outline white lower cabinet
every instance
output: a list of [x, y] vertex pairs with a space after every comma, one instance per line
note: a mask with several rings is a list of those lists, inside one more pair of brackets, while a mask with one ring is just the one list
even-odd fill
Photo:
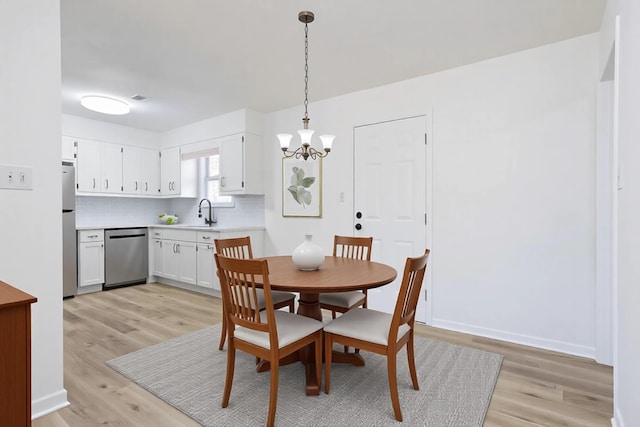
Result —
[[217, 279], [216, 269], [214, 257], [215, 248], [213, 243], [197, 243], [197, 285], [206, 288], [220, 290], [219, 283]]
[[150, 228], [149, 235], [150, 264], [149, 269], [150, 275], [185, 284], [196, 285], [188, 289], [207, 291], [220, 289], [214, 257], [215, 249], [214, 239], [232, 238], [250, 236], [255, 258], [263, 255], [263, 230], [218, 231], [160, 228]]
[[78, 232], [78, 293], [82, 293], [83, 290], [103, 284], [105, 279], [104, 260], [104, 230], [99, 229], [93, 230], [82, 230]]
[[196, 250], [196, 243], [187, 241], [162, 240], [162, 252], [163, 274], [164, 277], [185, 283], [192, 284], [196, 284], [197, 265]]
[[150, 267], [149, 274], [153, 276], [162, 276], [164, 273], [163, 253], [162, 251], [163, 247], [163, 243], [162, 239], [152, 238], [151, 241], [149, 258], [150, 262]]

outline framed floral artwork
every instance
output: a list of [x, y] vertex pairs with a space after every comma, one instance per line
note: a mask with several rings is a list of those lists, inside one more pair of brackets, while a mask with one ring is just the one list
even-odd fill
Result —
[[322, 217], [322, 159], [304, 161], [306, 160], [291, 158], [282, 158], [282, 213], [283, 217]]

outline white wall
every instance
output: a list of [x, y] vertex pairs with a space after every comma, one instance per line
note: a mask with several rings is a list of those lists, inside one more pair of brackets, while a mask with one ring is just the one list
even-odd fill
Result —
[[640, 162], [640, 147], [638, 140], [640, 133], [640, 82], [637, 78], [640, 74], [640, 50], [637, 42], [640, 38], [640, 3], [636, 0], [609, 0], [603, 20], [600, 41], [600, 69], [604, 66], [609, 49], [613, 42], [616, 15], [620, 15], [620, 32], [618, 61], [619, 89], [619, 117], [618, 128], [620, 157], [622, 165], [622, 188], [618, 193], [618, 280], [614, 303], [615, 324], [614, 357], [614, 425], [618, 427], [627, 427], [640, 425], [640, 408], [638, 404], [640, 377], [640, 367], [637, 362], [640, 358], [640, 298], [640, 267], [636, 242], [636, 238], [640, 233], [640, 170], [637, 166]]
[[[433, 325], [594, 357], [595, 348], [594, 181], [595, 100], [599, 37], [594, 34], [436, 74], [310, 104], [310, 126], [318, 134], [334, 132], [337, 136], [332, 153], [323, 161], [323, 219], [282, 218], [281, 213], [281, 162], [275, 133], [299, 129], [302, 107], [276, 112], [265, 117], [265, 150], [271, 164], [265, 171], [268, 191], [265, 197], [266, 251], [271, 254], [290, 253], [308, 229], [317, 235], [313, 238], [329, 252], [333, 234], [352, 234], [353, 166], [353, 126], [421, 114], [433, 116], [433, 239], [431, 263], [433, 274]], [[345, 193], [345, 202], [339, 202], [340, 191]]]
[[156, 149], [160, 149], [161, 133], [139, 129], [127, 126], [118, 125], [71, 115], [62, 114], [62, 134], [68, 136], [84, 139], [88, 139], [118, 144], [143, 147]]
[[[263, 127], [263, 115], [252, 110], [242, 109], [226, 114], [214, 117], [187, 125], [169, 131], [162, 134], [161, 148], [167, 148], [189, 144], [193, 144], [215, 138], [246, 132], [258, 135], [262, 135]], [[206, 147], [199, 147], [190, 151], [195, 151], [208, 148]]]
[[0, 3], [0, 57], [2, 61], [0, 68], [0, 163], [33, 167], [33, 191], [0, 190], [0, 279], [36, 297], [38, 301], [32, 307], [32, 410], [34, 417], [67, 404], [66, 393], [63, 386], [62, 279], [61, 179], [60, 112], [60, 6], [57, 0], [24, 0]]

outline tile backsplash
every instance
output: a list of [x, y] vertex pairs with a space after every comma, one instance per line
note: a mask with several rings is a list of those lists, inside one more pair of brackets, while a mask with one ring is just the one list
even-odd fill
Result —
[[[76, 196], [76, 226], [81, 227], [98, 227], [102, 228], [150, 225], [157, 223], [157, 214], [162, 213], [177, 214], [182, 224], [197, 225], [204, 225], [204, 216], [208, 214], [208, 205], [203, 204], [203, 218], [198, 218], [198, 204], [201, 199], [168, 199], [146, 198], [112, 197]], [[235, 196], [235, 207], [213, 207], [213, 213], [221, 226], [264, 226], [264, 196]]]

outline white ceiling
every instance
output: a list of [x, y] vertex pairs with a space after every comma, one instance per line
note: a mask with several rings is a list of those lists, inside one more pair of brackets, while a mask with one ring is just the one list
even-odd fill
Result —
[[[598, 31], [606, 0], [223, 0], [61, 0], [62, 54], [62, 112], [69, 114], [150, 130], [163, 131], [242, 108], [270, 112], [302, 104], [304, 97], [304, 25], [297, 20], [298, 11], [311, 10], [317, 19], [309, 25], [309, 102], [428, 74]], [[103, 94], [126, 99], [136, 94], [151, 98], [143, 102], [130, 101], [133, 111], [127, 116], [109, 116], [89, 111], [80, 106], [79, 99], [84, 94]]]

